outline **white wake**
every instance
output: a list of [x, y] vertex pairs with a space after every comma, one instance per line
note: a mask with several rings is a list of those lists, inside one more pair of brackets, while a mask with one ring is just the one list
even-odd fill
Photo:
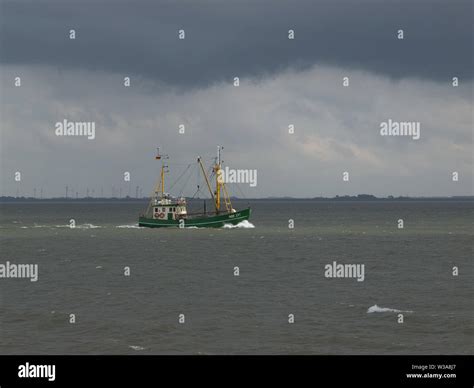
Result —
[[238, 228], [246, 229], [255, 228], [255, 226], [247, 220], [244, 220], [235, 225], [231, 224], [225, 224], [224, 223], [223, 228], [229, 229]]

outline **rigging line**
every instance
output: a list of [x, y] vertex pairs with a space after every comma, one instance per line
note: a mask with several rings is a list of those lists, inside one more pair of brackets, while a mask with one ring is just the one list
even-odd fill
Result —
[[200, 179], [201, 181], [200, 177], [201, 179], [200, 174], [200, 168], [197, 168], [196, 179], [196, 185], [199, 191], [200, 185]]
[[186, 173], [183, 175], [183, 179], [181, 179], [182, 183], [184, 180], [184, 182], [181, 186], [180, 184], [179, 196], [182, 196], [183, 191], [185, 190], [188, 185], [188, 183], [192, 176], [193, 176], [194, 170], [197, 164], [193, 164], [192, 163], [191, 168], [187, 169]]
[[210, 176], [210, 178], [213, 178], [215, 173], [214, 170], [213, 166], [211, 164], [208, 168], [208, 176]]
[[159, 182], [155, 184], [154, 187], [153, 191], [150, 196], [150, 200], [147, 207], [145, 214], [146, 215], [148, 215], [150, 210], [152, 206], [154, 196], [157, 192], [159, 189], [160, 180]]
[[193, 163], [183, 163], [171, 162], [166, 163], [169, 165], [173, 165], [186, 166], [190, 164], [195, 164]]
[[192, 199], [194, 199], [197, 193], [198, 194], [199, 192], [203, 193], [202, 192], [200, 188], [199, 186], [196, 191], [191, 198]]
[[190, 167], [192, 164], [193, 163], [189, 164], [188, 164], [186, 169], [183, 172], [177, 179], [170, 187], [168, 190], [171, 192], [171, 190], [178, 182], [187, 171]]
[[243, 197], [243, 199], [247, 199], [247, 198], [243, 192], [240, 188], [238, 184], [234, 183], [233, 186], [233, 187], [237, 187], [237, 188]]
[[191, 198], [192, 199], [194, 199], [198, 193], [201, 193], [203, 196], [206, 193], [201, 190], [201, 169], [199, 168], [197, 168], [196, 179], [196, 185], [197, 189], [196, 191]]
[[[186, 178], [184, 184], [181, 189], [179, 193], [179, 197], [180, 195], [181, 197], [184, 190], [185, 189], [188, 182], [191, 178], [192, 177], [194, 172], [192, 168], [190, 171], [189, 169], [190, 173], [189, 176]], [[196, 166], [195, 164], [194, 166]]]
[[207, 158], [201, 157], [201, 161], [204, 162], [205, 162], [205, 164], [209, 163], [213, 164], [215, 162], [216, 158], [217, 157]]

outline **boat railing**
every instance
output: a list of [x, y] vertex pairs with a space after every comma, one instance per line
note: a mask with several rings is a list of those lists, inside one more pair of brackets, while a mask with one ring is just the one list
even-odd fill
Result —
[[[190, 216], [205, 216], [224, 215], [229, 214], [226, 210], [218, 212], [216, 211], [196, 212], [190, 213], [186, 213], [183, 218], [185, 219], [186, 218]], [[140, 217], [148, 217], [148, 214], [140, 214]], [[153, 217], [153, 214], [150, 215]]]
[[207, 211], [205, 212], [199, 212], [191, 213], [187, 213], [186, 216], [200, 215], [209, 216], [221, 214], [225, 214], [228, 212], [223, 211], [219, 212], [215, 211]]

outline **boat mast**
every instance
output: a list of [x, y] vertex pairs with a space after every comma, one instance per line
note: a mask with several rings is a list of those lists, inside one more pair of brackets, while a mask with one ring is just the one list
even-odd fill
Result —
[[164, 194], [164, 183], [165, 185], [164, 178], [164, 168], [163, 163], [162, 161], [161, 172], [161, 198], [163, 198]]
[[216, 176], [216, 208], [218, 212], [220, 209], [220, 187], [222, 182], [221, 161], [221, 146], [217, 146], [217, 154], [216, 163], [214, 167], [214, 171]]
[[211, 187], [210, 182], [203, 165], [201, 157], [198, 157], [198, 162], [204, 175], [207, 186], [214, 203], [216, 213], [220, 213], [220, 196], [222, 191], [227, 212], [231, 213], [233, 210], [231, 202], [225, 184], [223, 176], [222, 168], [221, 151], [224, 148], [221, 146], [217, 146], [217, 154], [216, 161], [213, 167], [213, 171], [216, 176], [216, 189], [214, 193]]
[[161, 160], [161, 165], [160, 182], [158, 187], [157, 188], [156, 192], [162, 191], [161, 192], [161, 197], [163, 200], [164, 195], [165, 175], [165, 170], [168, 166], [164, 164], [164, 159], [169, 159], [168, 155], [161, 155], [159, 151], [159, 148], [157, 148], [157, 154], [155, 158], [157, 160]]
[[223, 175], [222, 166], [221, 151], [225, 148], [221, 146], [217, 146], [217, 154], [216, 163], [214, 169], [216, 176], [216, 207], [220, 212], [220, 200], [221, 188], [223, 195], [226, 209], [229, 214], [233, 210], [229, 195], [226, 188], [224, 179]]
[[208, 188], [214, 204], [216, 211], [216, 213], [218, 213], [218, 209], [217, 206], [211, 186], [205, 170], [203, 165], [201, 157], [198, 157], [198, 162], [200, 166], [206, 182]]
[[159, 151], [159, 148], [157, 148], [157, 153], [155, 157], [155, 160], [161, 160], [161, 165], [160, 182], [156, 183], [150, 198], [150, 200], [146, 210], [146, 211], [145, 215], [149, 213], [152, 206], [157, 204], [156, 203], [156, 199], [161, 187], [161, 198], [163, 198], [164, 194], [164, 177], [165, 167], [168, 167], [163, 164], [163, 159], [168, 159], [168, 155], [161, 155]]

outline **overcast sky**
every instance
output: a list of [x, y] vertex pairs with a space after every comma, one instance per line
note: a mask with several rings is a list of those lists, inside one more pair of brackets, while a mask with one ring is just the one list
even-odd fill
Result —
[[[112, 186], [126, 195], [140, 185], [144, 195], [151, 191], [159, 168], [153, 157], [158, 145], [170, 156], [170, 180], [178, 176], [199, 154], [211, 159], [218, 144], [224, 145], [225, 164], [234, 169], [257, 169], [258, 186], [239, 185], [247, 197], [284, 196], [306, 197], [367, 193], [377, 195], [472, 195], [473, 58], [472, 1], [399, 1], [159, 1], [17, 1], [1, 1], [0, 61], [1, 83], [1, 195], [33, 195], [34, 187], [46, 197], [64, 195], [66, 184], [72, 192], [111, 195]], [[55, 123], [62, 120], [96, 122], [96, 138], [55, 136]], [[421, 138], [381, 136], [379, 124], [386, 120], [420, 122]], [[194, 194], [196, 181], [193, 177], [185, 194]], [[130, 172], [131, 183], [123, 182], [124, 172]], [[131, 77], [131, 87], [123, 86], [124, 77]], [[288, 124], [295, 124], [295, 134], [288, 134]], [[179, 29], [185, 30], [185, 40], [178, 40]], [[186, 124], [185, 134], [178, 133], [179, 124]], [[76, 30], [76, 40], [69, 39], [69, 30]], [[452, 172], [459, 172], [459, 181], [453, 183]], [[295, 31], [295, 39], [288, 39], [289, 28]], [[240, 77], [240, 87], [233, 86], [234, 77]], [[452, 87], [453, 77], [459, 77], [459, 86]], [[349, 182], [342, 181], [344, 171], [349, 172]], [[21, 87], [15, 87], [15, 77], [21, 77]], [[21, 172], [21, 182], [15, 182], [15, 172]], [[343, 77], [349, 77], [349, 86], [343, 87]], [[401, 28], [405, 38], [396, 38]]]

